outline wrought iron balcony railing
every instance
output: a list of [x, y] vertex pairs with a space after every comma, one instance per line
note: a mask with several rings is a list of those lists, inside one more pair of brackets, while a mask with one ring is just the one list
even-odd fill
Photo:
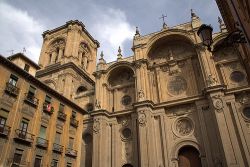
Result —
[[45, 139], [40, 137], [37, 137], [36, 143], [37, 147], [47, 148], [48, 146], [48, 140]]
[[53, 143], [53, 151], [58, 153], [62, 153], [63, 151], [63, 146], [55, 143]]
[[43, 111], [48, 114], [50, 115], [53, 114], [54, 110], [54, 109], [51, 105], [50, 103], [45, 102], [43, 105]]
[[12, 84], [7, 82], [6, 85], [5, 92], [11, 95], [16, 96], [19, 94], [19, 90], [21, 90], [19, 88]]
[[78, 127], [79, 121], [72, 117], [70, 119], [70, 124], [75, 127]]
[[58, 119], [65, 121], [67, 116], [64, 112], [60, 111], [58, 113], [58, 117], [57, 115]]
[[65, 154], [65, 155], [73, 157], [77, 157], [77, 150], [75, 150], [71, 148], [67, 148]]
[[0, 136], [4, 137], [8, 137], [11, 129], [9, 126], [0, 124]]
[[28, 132], [20, 129], [16, 129], [15, 131], [15, 135], [14, 139], [17, 141], [22, 142], [26, 144], [30, 144], [33, 143], [34, 139], [34, 137], [35, 135]]
[[28, 93], [24, 94], [26, 95], [25, 101], [35, 107], [37, 107], [39, 103], [39, 98], [38, 100], [35, 96]]

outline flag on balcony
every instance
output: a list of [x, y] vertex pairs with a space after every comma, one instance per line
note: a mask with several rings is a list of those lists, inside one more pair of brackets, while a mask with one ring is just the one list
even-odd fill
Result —
[[49, 111], [50, 113], [51, 109], [51, 104], [47, 104], [47, 111]]

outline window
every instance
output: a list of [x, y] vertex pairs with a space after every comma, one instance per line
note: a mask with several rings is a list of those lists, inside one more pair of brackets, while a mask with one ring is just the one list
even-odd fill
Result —
[[76, 113], [77, 115], [76, 111], [72, 111], [72, 118], [76, 118]]
[[9, 84], [10, 84], [14, 86], [16, 86], [18, 79], [18, 77], [12, 74], [10, 75]]
[[34, 167], [40, 167], [41, 165], [42, 157], [38, 155], [36, 155], [34, 165]]
[[33, 97], [35, 94], [36, 88], [30, 85], [28, 93], [29, 96]]
[[71, 148], [73, 148], [74, 138], [70, 137], [69, 139], [69, 143], [68, 147]]
[[55, 138], [55, 142], [56, 144], [60, 144], [60, 140], [61, 134], [62, 133], [56, 132]]
[[30, 66], [27, 64], [25, 64], [24, 69], [25, 71], [29, 72]]
[[4, 132], [4, 128], [7, 120], [5, 117], [0, 116], [0, 133], [3, 132]]
[[20, 130], [23, 132], [27, 132], [28, 128], [28, 126], [29, 120], [24, 118], [23, 118], [20, 125]]
[[23, 151], [24, 150], [17, 149], [16, 150], [13, 157], [13, 162], [12, 167], [18, 167], [21, 162]]
[[54, 159], [53, 158], [51, 165], [51, 167], [58, 167], [58, 160]]
[[39, 137], [45, 139], [46, 139], [46, 127], [45, 126], [41, 126], [40, 128]]
[[45, 99], [45, 103], [50, 104], [51, 102], [51, 97], [47, 95], [46, 95]]
[[64, 110], [64, 104], [60, 103], [59, 107], [59, 111], [63, 112]]

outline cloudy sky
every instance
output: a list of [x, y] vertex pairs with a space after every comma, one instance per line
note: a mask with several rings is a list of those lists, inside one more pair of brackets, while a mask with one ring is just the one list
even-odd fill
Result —
[[170, 27], [182, 23], [190, 21], [190, 9], [192, 8], [204, 23], [208, 23], [212, 25], [217, 32], [218, 30], [217, 16], [220, 16], [215, 0], [0, 0], [0, 54], [6, 56], [11, 55], [12, 49], [14, 53], [21, 52], [26, 47], [26, 55], [37, 63], [39, 56], [42, 43], [42, 35], [43, 31], [63, 25], [66, 21], [78, 19], [84, 23], [87, 29], [92, 35], [96, 39], [100, 42], [101, 46], [98, 51], [99, 53], [103, 50], [106, 60], [111, 61], [116, 59], [118, 47], [121, 46], [123, 55], [128, 56], [133, 54], [131, 50], [133, 37], [135, 32], [135, 27], [138, 26], [142, 35], [157, 31], [162, 28], [162, 21], [158, 18], [163, 14], [167, 14], [166, 22]]

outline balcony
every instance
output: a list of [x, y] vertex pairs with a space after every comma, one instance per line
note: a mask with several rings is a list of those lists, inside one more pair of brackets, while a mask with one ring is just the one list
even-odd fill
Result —
[[41, 148], [46, 149], [48, 148], [48, 140], [45, 139], [40, 137], [37, 137], [36, 146]]
[[6, 139], [9, 135], [10, 131], [11, 128], [9, 126], [5, 125], [2, 125], [1, 123], [0, 128], [0, 137], [5, 137]]
[[57, 153], [62, 153], [63, 151], [63, 146], [55, 143], [53, 145], [53, 151]]
[[34, 136], [33, 134], [26, 132], [28, 131], [20, 130], [22, 129], [17, 129], [15, 130], [15, 134], [14, 138], [16, 142], [19, 142], [27, 145], [31, 145], [33, 143], [34, 139], [35, 134]]
[[71, 125], [76, 128], [78, 127], [79, 121], [72, 117], [70, 119], [70, 125]]
[[50, 115], [53, 114], [54, 110], [54, 109], [51, 105], [50, 103], [46, 103], [46, 101], [43, 105], [43, 112], [44, 112]]
[[67, 116], [64, 112], [60, 111], [59, 110], [57, 118], [63, 121], [66, 121], [66, 118]]
[[71, 148], [67, 148], [65, 154], [67, 156], [73, 157], [77, 157], [77, 151]]
[[19, 92], [20, 89], [14, 85], [11, 84], [7, 82], [6, 85], [5, 92], [9, 94], [10, 95], [14, 96], [14, 97], [18, 96]]
[[35, 96], [28, 93], [24, 94], [26, 95], [25, 102], [29, 104], [34, 107], [37, 107], [39, 103], [39, 98], [38, 100]]

